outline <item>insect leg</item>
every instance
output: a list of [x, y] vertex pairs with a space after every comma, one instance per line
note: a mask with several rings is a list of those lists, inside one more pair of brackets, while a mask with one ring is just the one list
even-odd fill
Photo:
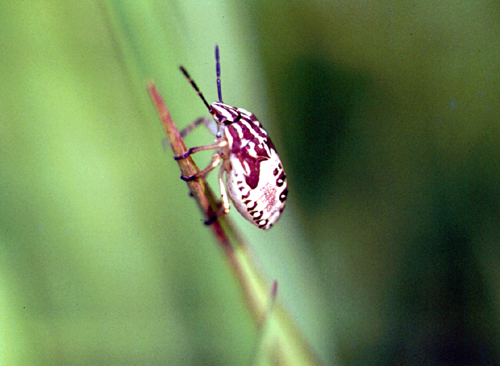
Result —
[[217, 217], [225, 214], [229, 213], [230, 209], [230, 205], [228, 196], [225, 187], [223, 179], [223, 174], [225, 170], [223, 165], [219, 172], [219, 181], [221, 197], [221, 202], [222, 206], [220, 210], [219, 210], [211, 217], [207, 220], [205, 222], [206, 225], [209, 225], [215, 221]]
[[222, 160], [222, 159], [219, 153], [215, 153], [212, 157], [212, 161], [209, 166], [195, 174], [189, 177], [181, 176], [181, 179], [185, 181], [190, 181], [205, 175], [209, 172], [214, 169], [219, 165], [221, 164]]
[[182, 130], [180, 132], [182, 138], [183, 136], [183, 138], [198, 126], [203, 123], [215, 136], [217, 133], [217, 126], [214, 121], [207, 117], [200, 117], [193, 122], [188, 126]]
[[229, 213], [230, 209], [230, 205], [228, 196], [226, 191], [224, 182], [223, 178], [223, 174], [225, 170], [223, 165], [219, 172], [219, 181], [221, 197], [222, 205], [222, 214], [226, 214]]
[[[183, 138], [189, 134], [191, 132], [198, 126], [203, 123], [215, 136], [217, 133], [217, 126], [215, 122], [209, 118], [207, 117], [200, 117], [194, 121], [189, 125], [182, 130], [180, 132], [181, 137]], [[170, 146], [170, 142], [167, 138], [163, 138], [162, 143], [164, 151], [165, 151], [169, 150]]]
[[190, 148], [186, 153], [180, 156], [175, 156], [174, 158], [175, 160], [179, 160], [184, 159], [193, 154], [200, 151], [206, 150], [217, 149], [225, 146], [228, 144], [227, 140], [222, 140], [210, 145], [208, 145]]

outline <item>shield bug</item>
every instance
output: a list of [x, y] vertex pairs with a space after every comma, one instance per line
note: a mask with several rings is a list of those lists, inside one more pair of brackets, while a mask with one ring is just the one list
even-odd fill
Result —
[[[220, 214], [226, 214], [230, 211], [229, 197], [240, 214], [259, 228], [268, 229], [278, 220], [284, 208], [288, 193], [286, 175], [279, 157], [273, 144], [266, 131], [258, 120], [255, 115], [242, 108], [233, 107], [222, 102], [219, 49], [216, 45], [215, 50], [218, 102], [209, 104], [198, 87], [184, 67], [180, 66], [180, 69], [200, 97], [215, 121], [217, 127], [212, 129], [216, 136], [214, 144], [190, 148], [184, 155], [175, 157], [176, 160], [183, 159], [197, 152], [204, 150], [218, 149], [213, 155], [211, 164], [196, 174], [188, 177], [180, 177], [186, 181], [190, 181], [206, 174], [222, 164], [219, 174], [219, 181], [222, 204]], [[200, 118], [180, 133], [184, 135], [202, 122], [211, 123], [206, 119]], [[227, 189], [224, 183], [224, 171]]]

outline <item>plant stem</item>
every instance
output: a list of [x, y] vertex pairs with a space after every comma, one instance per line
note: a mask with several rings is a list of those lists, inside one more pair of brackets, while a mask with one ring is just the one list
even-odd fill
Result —
[[[321, 365], [320, 361], [311, 349], [287, 313], [279, 306], [274, 306], [277, 288], [276, 280], [272, 286], [267, 286], [262, 276], [258, 271], [255, 262], [249, 252], [248, 247], [234, 226], [225, 215], [212, 220], [218, 209], [219, 205], [218, 199], [208, 185], [204, 177], [200, 177], [187, 182], [188, 186], [206, 219], [210, 221], [210, 227], [217, 241], [224, 252], [239, 283], [246, 302], [258, 328], [262, 330], [265, 323], [266, 332], [272, 332], [272, 341], [265, 347], [259, 347], [269, 353], [269, 357], [281, 365]], [[148, 92], [157, 110], [175, 157], [186, 153], [187, 149], [179, 132], [173, 121], [165, 104], [154, 83], [150, 82], [148, 86]], [[189, 156], [184, 159], [177, 160], [182, 175], [189, 176], [196, 174], [199, 170], [190, 155]], [[273, 330], [268, 330], [271, 319], [273, 318]]]

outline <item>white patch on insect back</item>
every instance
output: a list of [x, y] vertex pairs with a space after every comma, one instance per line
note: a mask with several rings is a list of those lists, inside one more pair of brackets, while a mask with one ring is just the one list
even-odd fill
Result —
[[258, 157], [257, 153], [255, 149], [255, 143], [253, 142], [249, 142], [247, 146], [248, 147], [248, 151], [250, 155], [256, 158]]
[[[232, 170], [226, 172], [226, 183], [228, 194], [239, 213], [257, 226], [263, 229], [268, 229], [278, 220], [285, 205], [287, 190], [285, 184], [284, 189], [276, 184], [278, 178], [272, 173], [275, 171], [282, 173], [283, 169], [278, 156], [272, 149], [271, 158], [267, 160], [261, 161], [259, 179], [257, 187], [251, 189], [241, 178], [241, 174], [237, 174], [243, 170], [241, 162], [236, 156], [231, 155], [230, 159]], [[285, 178], [281, 186], [283, 186], [287, 178]]]
[[237, 132], [239, 136], [243, 134], [242, 129], [240, 125], [236, 123], [232, 123], [234, 124], [231, 124], [231, 127], [237, 130]]

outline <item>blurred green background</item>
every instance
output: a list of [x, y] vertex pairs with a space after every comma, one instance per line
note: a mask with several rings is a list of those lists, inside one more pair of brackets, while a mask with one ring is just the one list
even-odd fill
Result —
[[[493, 365], [499, 363], [499, 302], [500, 103], [500, 5], [485, 1], [247, 1], [2, 1], [0, 9], [0, 365], [247, 365], [259, 340], [238, 286], [182, 181], [170, 151], [162, 150], [163, 131], [144, 87], [153, 78], [180, 128], [207, 111], [178, 69], [180, 63], [188, 69], [210, 102], [216, 99], [213, 45], [220, 45], [224, 102], [255, 112], [270, 133], [287, 170], [290, 193], [286, 209], [279, 223], [269, 232], [260, 231], [233, 212], [229, 214], [239, 224], [269, 280], [279, 280], [278, 296], [326, 365]], [[190, 146], [208, 143], [214, 138], [201, 128], [185, 141]], [[200, 153], [195, 160], [204, 167], [210, 154]]]

